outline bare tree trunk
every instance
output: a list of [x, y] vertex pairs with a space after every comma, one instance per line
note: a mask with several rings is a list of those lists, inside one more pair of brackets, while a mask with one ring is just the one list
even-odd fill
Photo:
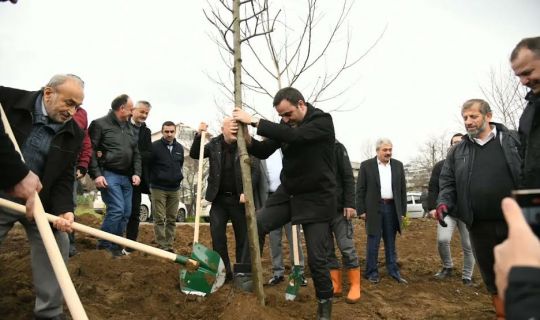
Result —
[[[240, 124], [240, 128], [238, 135], [238, 146], [242, 175], [243, 189], [246, 201], [245, 205], [249, 244], [251, 258], [253, 285], [256, 294], [260, 304], [265, 306], [265, 297], [263, 288], [262, 267], [260, 254], [259, 239], [256, 220], [251, 174], [251, 166], [244, 135], [244, 129], [246, 125]], [[242, 88], [241, 75], [242, 71], [241, 46], [240, 13], [240, 0], [233, 0], [233, 35], [234, 65], [233, 69], [234, 77], [234, 100], [235, 106], [242, 107]]]

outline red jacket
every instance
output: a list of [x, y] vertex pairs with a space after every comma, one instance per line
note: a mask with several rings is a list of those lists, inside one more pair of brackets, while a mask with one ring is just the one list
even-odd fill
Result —
[[87, 128], [88, 126], [87, 112], [83, 108], [79, 107], [76, 112], [73, 116], [73, 119], [77, 124], [84, 132], [84, 138], [82, 143], [81, 150], [78, 157], [77, 164], [77, 168], [84, 168], [84, 173], [86, 173], [91, 159], [92, 153], [92, 147]]

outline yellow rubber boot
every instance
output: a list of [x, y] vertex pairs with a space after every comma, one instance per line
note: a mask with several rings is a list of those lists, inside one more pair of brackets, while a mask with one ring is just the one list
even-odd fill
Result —
[[348, 269], [348, 275], [350, 286], [349, 292], [346, 299], [346, 302], [352, 304], [356, 303], [360, 300], [361, 294], [361, 281], [360, 268], [356, 268], [352, 269]]
[[334, 297], [341, 297], [342, 295], [342, 271], [339, 269], [330, 269], [330, 273], [333, 286], [333, 291]]

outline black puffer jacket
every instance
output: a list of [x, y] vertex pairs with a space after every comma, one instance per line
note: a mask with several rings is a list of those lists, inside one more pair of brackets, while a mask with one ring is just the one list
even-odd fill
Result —
[[[448, 206], [450, 212], [469, 226], [473, 224], [473, 213], [471, 207], [471, 200], [469, 196], [469, 188], [475, 156], [475, 149], [472, 142], [468, 136], [464, 136], [462, 142], [457, 145], [449, 151], [441, 173], [439, 177], [440, 192], [437, 200], [437, 204], [444, 204]], [[497, 132], [497, 137], [500, 141], [506, 161], [515, 185], [519, 185], [521, 170], [521, 158], [518, 151], [520, 144], [517, 132], [509, 130], [501, 124], [497, 123], [489, 123], [496, 126]]]
[[[89, 135], [91, 140], [94, 154], [91, 161], [89, 173], [93, 179], [103, 175], [103, 170], [108, 170], [119, 174], [131, 176], [136, 175], [140, 177], [142, 173], [141, 162], [141, 158], [137, 143], [134, 142], [132, 129], [126, 124], [123, 128], [112, 110], [105, 116], [95, 120], [89, 125]], [[98, 159], [96, 155], [98, 151], [102, 151], [102, 156]]]
[[[222, 134], [212, 139], [204, 146], [204, 158], [208, 157], [210, 162], [209, 169], [208, 182], [205, 199], [211, 202], [215, 199], [219, 191], [221, 181], [222, 161], [222, 145], [224, 138]], [[260, 161], [254, 157], [250, 157], [252, 185], [255, 194], [256, 186], [258, 185], [260, 177]], [[243, 193], [243, 187], [239, 156], [236, 152], [235, 159], [236, 186], [239, 193]], [[201, 139], [200, 134], [197, 134], [194, 139], [193, 143], [190, 150], [190, 157], [194, 159], [199, 159], [199, 154]]]

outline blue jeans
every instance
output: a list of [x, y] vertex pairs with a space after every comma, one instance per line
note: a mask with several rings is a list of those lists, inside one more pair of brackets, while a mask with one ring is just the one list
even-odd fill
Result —
[[[105, 170], [103, 174], [109, 187], [100, 190], [103, 200], [106, 205], [106, 215], [101, 227], [101, 230], [115, 235], [122, 236], [125, 231], [127, 223], [131, 215], [132, 197], [132, 189], [131, 180], [129, 176], [120, 175], [110, 171]], [[116, 250], [120, 249], [119, 245], [103, 240], [98, 240], [98, 247], [110, 250]]]
[[382, 233], [382, 238], [384, 242], [386, 265], [388, 273], [391, 277], [398, 278], [400, 277], [399, 269], [397, 265], [397, 259], [395, 243], [396, 232], [398, 228], [398, 220], [396, 214], [394, 203], [387, 204], [381, 202], [379, 205], [379, 216], [381, 220], [382, 232], [376, 235], [368, 235], [367, 240], [367, 246], [366, 269], [363, 276], [367, 278], [374, 277], [378, 277], [378, 269], [377, 267], [379, 248]]

